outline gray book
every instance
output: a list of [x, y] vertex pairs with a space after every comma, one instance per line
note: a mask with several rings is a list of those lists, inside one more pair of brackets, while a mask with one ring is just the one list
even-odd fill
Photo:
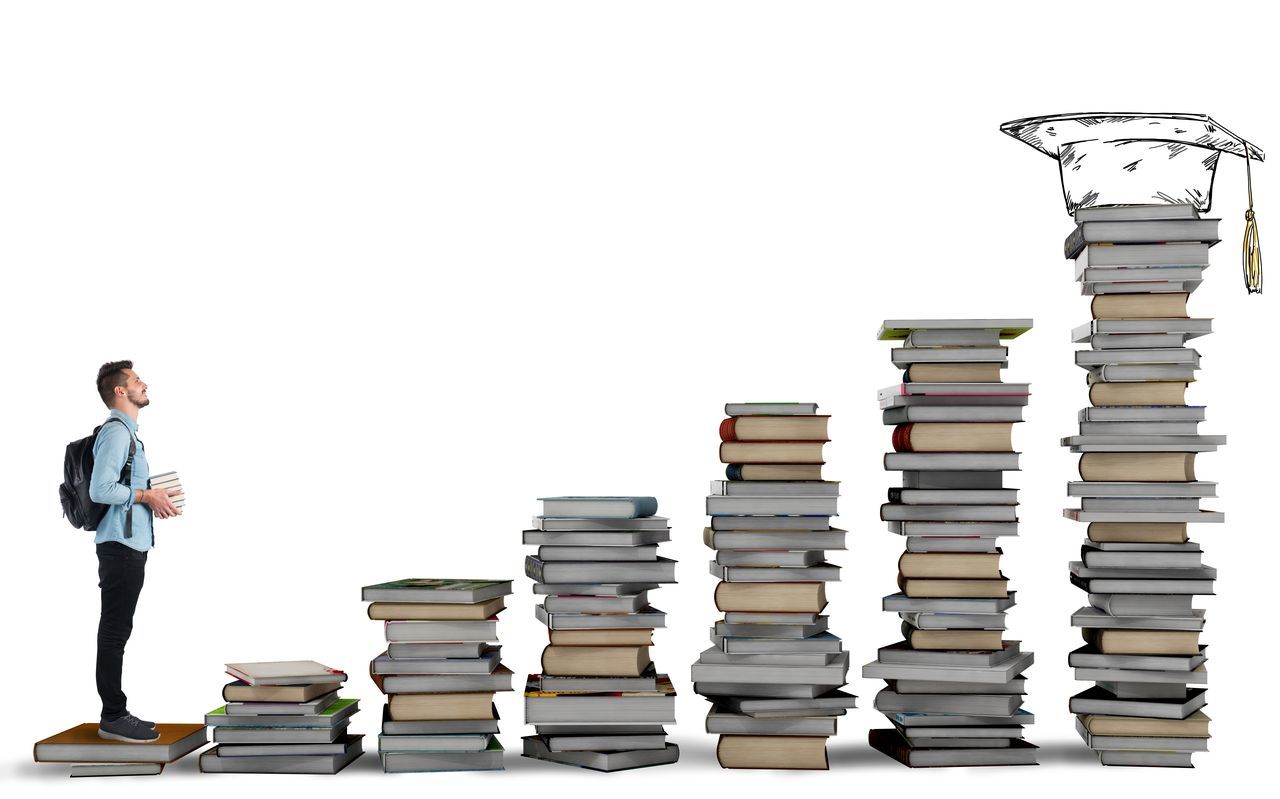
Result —
[[[692, 665], [692, 679], [700, 683], [776, 683], [782, 685], [802, 684], [836, 686], [844, 684], [849, 664], [848, 653], [842, 653], [827, 665], [816, 666], [770, 665], [755, 663], [730, 663], [698, 661]], [[717, 652], [714, 648], [708, 652]]]
[[657, 561], [657, 544], [631, 546], [573, 546], [545, 545], [539, 547], [537, 557], [544, 562], [622, 562]]
[[1144, 512], [1200, 512], [1199, 497], [1125, 497], [1121, 496], [1099, 497], [1086, 497], [1082, 498], [1081, 510], [1087, 512], [1093, 511]]
[[995, 363], [1007, 367], [1008, 348], [1003, 346], [992, 347], [967, 347], [893, 348], [890, 353], [892, 363], [900, 368], [904, 368], [913, 364], [930, 363]]
[[635, 594], [616, 596], [570, 595], [548, 595], [542, 604], [546, 612], [551, 614], [562, 613], [634, 613], [648, 605], [648, 591], [642, 591]]
[[673, 743], [666, 743], [663, 749], [653, 750], [649, 749], [629, 750], [609, 752], [604, 751], [560, 752], [551, 751], [544, 740], [537, 736], [527, 736], [522, 739], [524, 744], [523, 753], [525, 757], [581, 767], [602, 772], [611, 772], [643, 767], [668, 764], [677, 762], [679, 758], [679, 747]]
[[659, 584], [655, 582], [611, 583], [579, 583], [535, 583], [532, 587], [534, 594], [548, 596], [554, 595], [565, 596], [575, 595], [582, 596], [614, 596], [618, 597], [637, 594], [659, 588]]
[[953, 471], [1000, 471], [1019, 470], [1019, 452], [929, 452], [925, 453], [909, 452], [885, 453], [883, 463], [886, 471], [930, 471], [934, 470]]
[[474, 604], [512, 594], [512, 581], [418, 579], [408, 579], [362, 587], [362, 600], [368, 602], [419, 602]]
[[332, 742], [259, 744], [231, 744], [223, 743], [219, 748], [220, 757], [293, 756], [332, 756], [345, 754], [349, 745], [348, 737], [344, 734]]
[[874, 661], [863, 666], [862, 677], [869, 679], [900, 680], [930, 680], [1005, 684], [1022, 673], [1034, 662], [1034, 653], [1025, 653], [1003, 663], [988, 667], [974, 666], [947, 666], [893, 663]]
[[1091, 350], [1080, 350], [1075, 353], [1075, 363], [1081, 367], [1126, 365], [1147, 365], [1164, 364], [1199, 365], [1200, 355], [1194, 348], [1130, 348], [1125, 349]]
[[1095, 406], [1081, 409], [1078, 413], [1078, 420], [1082, 422], [1090, 421], [1097, 422], [1112, 422], [1125, 421], [1130, 422], [1153, 421], [1168, 422], [1191, 421], [1199, 422], [1205, 420], [1205, 406]]
[[[981, 739], [990, 739], [997, 740], [1022, 738], [1024, 727], [1020, 725], [964, 726], [924, 727], [926, 726], [912, 727], [901, 725], [895, 721], [894, 725], [903, 736], [914, 742], [923, 740], [964, 739], [972, 740]], [[900, 714], [889, 716], [891, 720]]]
[[608, 530], [554, 531], [526, 530], [522, 532], [522, 542], [527, 545], [582, 546], [636, 546], [670, 541], [669, 529], [655, 529], [653, 530], [624, 530], [620, 531]]
[[1109, 364], [1101, 366], [1086, 366], [1088, 383], [1131, 383], [1164, 381], [1189, 382], [1194, 380], [1198, 365], [1168, 364]]
[[816, 415], [819, 406], [815, 403], [726, 403], [724, 410], [725, 416], [764, 415]]
[[716, 553], [715, 562], [719, 565], [724, 566], [761, 568], [770, 567], [805, 568], [823, 563], [826, 558], [824, 550], [789, 549], [785, 550], [744, 550], [722, 549]]
[[1081, 555], [1085, 566], [1091, 568], [1193, 568], [1202, 566], [1202, 554], [1199, 549], [1179, 551], [1162, 551], [1156, 550], [1134, 551], [1111, 551], [1098, 549], [1090, 546], [1083, 546]]
[[1206, 646], [1202, 645], [1199, 654], [1191, 656], [1175, 655], [1112, 655], [1102, 654], [1090, 646], [1084, 646], [1072, 651], [1069, 655], [1069, 665], [1075, 668], [1099, 668], [1189, 672], [1202, 666], [1207, 659], [1205, 654]]
[[379, 755], [382, 763], [384, 773], [414, 773], [421, 772], [503, 770], [503, 749], [496, 737], [489, 736], [488, 747], [483, 751], [460, 752], [456, 751], [436, 752], [384, 752]]
[[977, 536], [969, 538], [953, 536], [907, 536], [905, 548], [907, 552], [963, 552], [996, 553], [1000, 551], [998, 544], [998, 537]]
[[[1152, 204], [1117, 206], [1106, 206], [1079, 208], [1074, 213], [1074, 222], [1103, 221], [1167, 220], [1184, 219], [1200, 219], [1198, 207], [1189, 203], [1172, 203], [1170, 204]], [[1157, 246], [1171, 246], [1165, 244]]]
[[409, 621], [393, 620], [384, 622], [385, 637], [388, 642], [440, 643], [465, 642], [489, 642], [497, 640], [497, 618], [486, 620], [471, 620]]
[[[464, 658], [394, 659], [385, 653], [374, 659], [370, 665], [370, 673], [378, 675], [492, 674], [499, 665], [501, 647], [488, 647], [480, 658]], [[228, 703], [228, 712], [230, 712], [231, 703]]]
[[534, 516], [530, 527], [536, 530], [547, 532], [569, 532], [592, 531], [601, 532], [634, 531], [658, 531], [669, 530], [669, 518], [657, 515], [638, 518], [615, 519], [611, 518], [563, 518], [539, 516]]
[[710, 526], [713, 531], [831, 531], [830, 516], [715, 516], [710, 519]]
[[633, 613], [594, 613], [550, 612], [542, 605], [534, 605], [535, 617], [550, 630], [617, 629], [665, 628], [666, 613], [648, 605]]
[[1123, 750], [1177, 752], [1195, 752], [1208, 751], [1208, 738], [1135, 736], [1092, 735], [1080, 720], [1076, 719], [1075, 728], [1088, 747], [1096, 751]]
[[550, 752], [611, 752], [645, 750], [664, 750], [667, 743], [665, 731], [659, 726], [659, 732], [654, 734], [640, 734], [540, 735]]
[[906, 346], [913, 348], [942, 347], [998, 347], [1000, 342], [1002, 330], [990, 328], [986, 329], [961, 329], [912, 329], [905, 337]]
[[1208, 684], [1208, 671], [1203, 665], [1193, 671], [1174, 671], [1131, 669], [1075, 668], [1074, 675], [1076, 680], [1096, 682], [1100, 684], [1110, 682], [1130, 682], [1161, 683], [1180, 686]]
[[213, 727], [212, 741], [221, 744], [282, 744], [293, 745], [330, 743], [342, 739], [348, 729], [348, 722], [344, 720], [333, 727], [300, 727], [296, 728], [274, 727], [251, 727], [221, 726]]
[[877, 693], [874, 705], [877, 710], [890, 713], [899, 712], [950, 713], [956, 714], [1006, 716], [1016, 711], [1022, 705], [1023, 697], [1017, 694], [901, 694], [886, 688]]
[[1191, 338], [1212, 333], [1212, 319], [1202, 318], [1138, 318], [1136, 319], [1097, 319], [1072, 329], [1072, 339], [1073, 343], [1086, 343], [1094, 336], [1100, 334], [1180, 334], [1185, 338]]
[[199, 758], [199, 770], [204, 773], [279, 773], [302, 774], [336, 774], [363, 754], [361, 735], [349, 735], [345, 752], [338, 755], [284, 755], [249, 757], [221, 757], [221, 744], [202, 753]]
[[899, 617], [908, 624], [917, 629], [928, 630], [967, 629], [974, 630], [1006, 630], [1006, 613], [970, 613], [899, 612]]
[[980, 398], [988, 405], [994, 398], [1004, 396], [1029, 396], [1029, 384], [1023, 383], [992, 382], [988, 383], [966, 382], [905, 382], [879, 389], [877, 396], [882, 408], [886, 407], [884, 403], [898, 396], [930, 396], [944, 398], [951, 401], [958, 397], [966, 396]]
[[1147, 511], [1090, 511], [1077, 508], [1065, 508], [1063, 512], [1064, 517], [1082, 523], [1105, 522], [1138, 523], [1144, 522], [1167, 523], [1221, 523], [1225, 521], [1225, 514], [1209, 510], [1161, 512]]
[[1111, 694], [1117, 699], [1130, 700], [1184, 701], [1188, 696], [1189, 688], [1184, 684], [1132, 681], [1100, 680], [1096, 683], [1098, 688]]
[[1010, 716], [969, 716], [957, 714], [938, 714], [894, 713], [885, 715], [899, 730], [928, 730], [923, 734], [932, 735], [937, 728], [960, 727], [1008, 727], [1033, 724], [1035, 720], [1034, 714], [1022, 708]]
[[788, 684], [737, 682], [700, 682], [693, 683], [694, 692], [704, 696], [727, 697], [785, 698], [798, 699], [813, 699], [840, 686], [844, 682], [819, 684]]
[[1089, 244], [1156, 244], [1167, 242], [1199, 242], [1211, 245], [1218, 241], [1218, 219], [1179, 219], [1173, 220], [1146, 219], [1117, 221], [1113, 220], [1080, 222], [1064, 243], [1065, 258], [1072, 259], [1078, 257]]
[[832, 516], [837, 515], [838, 496], [726, 496], [712, 495], [705, 498], [706, 513], [713, 516], [734, 515], [756, 515], [779, 516], [794, 515], [817, 516]]
[[1020, 739], [1012, 741], [1009, 747], [929, 748], [914, 746], [895, 729], [870, 730], [868, 739], [872, 747], [911, 767], [942, 767], [1008, 765], [1036, 765], [1038, 747]]
[[228, 715], [225, 711], [225, 706], [217, 708], [206, 714], [204, 723], [208, 726], [225, 727], [333, 727], [344, 722], [359, 709], [358, 699], [347, 698], [336, 701], [323, 711], [316, 714], [278, 715]]
[[777, 718], [759, 718], [744, 714], [713, 708], [709, 712], [706, 719], [706, 733], [714, 734], [805, 736], [831, 736], [836, 734], [838, 716], [781, 717]]
[[311, 701], [298, 703], [286, 702], [228, 702], [223, 708], [228, 715], [247, 715], [251, 716], [264, 715], [300, 715], [320, 713], [338, 700], [338, 691], [334, 690]]
[[1176, 616], [1168, 615], [1139, 615], [1127, 616], [1111, 615], [1091, 606], [1086, 606], [1077, 610], [1071, 617], [1072, 625], [1077, 627], [1099, 629], [1134, 629], [1198, 631], [1203, 629], [1205, 620], [1203, 610], [1192, 610]]
[[1179, 332], [1167, 333], [1153, 332], [1155, 333], [1097, 333], [1075, 342], [1091, 345], [1094, 349], [1122, 349], [1138, 347], [1157, 348], [1167, 347], [1171, 348], [1184, 346], [1189, 339], [1199, 335]]
[[825, 624], [826, 617], [818, 613], [784, 612], [726, 611], [723, 622], [730, 624], [784, 624], [813, 625], [821, 622]]
[[994, 667], [1017, 659], [1021, 653], [1019, 641], [1005, 641], [1002, 649], [991, 651], [928, 650], [914, 649], [905, 641], [901, 641], [878, 649], [878, 661], [883, 664], [901, 664], [910, 665], [985, 668]]
[[[985, 695], [1006, 694], [1026, 694], [1026, 680], [1022, 677], [1016, 677], [1003, 684], [957, 682], [951, 681], [902, 679], [892, 681], [889, 686], [899, 694], [981, 694]], [[979, 714], [983, 715], [1009, 715], [1007, 714]]]
[[1174, 767], [1192, 768], [1192, 753], [1188, 752], [1166, 751], [1125, 751], [1106, 750], [1097, 752], [1102, 765], [1121, 766]]
[[[1083, 578], [1116, 579], [1131, 578], [1135, 579], [1202, 580], [1211, 580], [1216, 578], [1216, 569], [1206, 566], [1191, 568], [1153, 568], [1089, 567], [1079, 561], [1070, 562], [1071, 575]], [[1182, 592], [1148, 591], [1147, 593], [1184, 593]], [[1094, 593], [1108, 593], [1103, 590]]]
[[[840, 486], [839, 481], [746, 481], [712, 480], [709, 495], [727, 497], [838, 497]], [[831, 514], [834, 515], [834, 505]]]
[[139, 776], [159, 775], [163, 771], [165, 763], [73, 763], [70, 767], [70, 776], [74, 778], [85, 777]]
[[808, 567], [800, 568], [784, 567], [780, 568], [768, 567], [762, 568], [721, 566], [713, 560], [708, 562], [711, 575], [728, 582], [824, 582], [840, 580], [840, 567], [829, 563], [823, 563]]
[[1016, 605], [1017, 591], [1010, 591], [1007, 597], [999, 598], [913, 598], [899, 592], [885, 596], [882, 601], [882, 610], [893, 612], [955, 613], [1003, 613]]
[[387, 694], [418, 693], [440, 693], [491, 692], [512, 690], [512, 672], [500, 664], [492, 674], [389, 675], [382, 678], [380, 688]]
[[384, 735], [438, 735], [468, 733], [483, 733], [496, 734], [499, 730], [500, 719], [496, 706], [492, 706], [492, 719], [417, 721], [397, 721], [391, 718], [389, 707], [385, 704], [383, 708], [381, 730]]
[[1188, 595], [1132, 595], [1089, 594], [1088, 598], [1090, 605], [1105, 613], [1118, 616], [1135, 615], [1189, 615], [1192, 610], [1193, 597]]
[[750, 531], [716, 531], [708, 529], [704, 534], [704, 541], [717, 549], [739, 549], [752, 550], [789, 549], [842, 550], [846, 548], [846, 531], [834, 528], [827, 531], [806, 531], [784, 532]]
[[902, 340], [915, 333], [926, 331], [931, 333], [939, 331], [992, 331], [998, 334], [1000, 339], [1014, 339], [1033, 327], [1033, 320], [1028, 318], [941, 319], [900, 319], [887, 319], [882, 322], [877, 334], [878, 340]]
[[899, 408], [949, 407], [967, 407], [971, 406], [992, 407], [1014, 407], [1029, 405], [1029, 394], [1008, 394], [988, 396], [977, 394], [964, 395], [894, 394], [883, 393], [878, 400], [881, 411]]
[[657, 691], [656, 675], [650, 665], [646, 675], [635, 677], [590, 677], [542, 675], [540, 684], [543, 691], [582, 692], [626, 692]]
[[1183, 719], [1203, 707], [1207, 702], [1206, 688], [1189, 688], [1185, 700], [1154, 700], [1120, 699], [1104, 689], [1094, 686], [1070, 698], [1069, 707], [1071, 713], [1083, 715], [1101, 715], [1132, 716], [1144, 718]]
[[1147, 421], [1143, 422], [1107, 421], [1105, 422], [1079, 422], [1079, 431], [1080, 435], [1106, 435], [1119, 436], [1142, 435], [1198, 435], [1198, 421]]
[[908, 406], [887, 408], [882, 411], [882, 422], [887, 425], [922, 422], [1023, 422], [1022, 407], [1018, 405], [1008, 406], [985, 406], [975, 405], [954, 407], [948, 406]]
[[760, 697], [734, 696], [716, 697], [716, 709], [724, 709], [732, 712], [752, 715], [757, 718], [774, 717], [780, 718], [785, 716], [765, 716], [760, 714], [781, 713], [806, 713], [823, 710], [831, 711], [852, 709], [856, 707], [856, 696], [838, 689], [829, 691], [810, 698]]
[[386, 652], [390, 658], [397, 660], [435, 659], [446, 658], [479, 658], [490, 648], [490, 644], [484, 641], [432, 643], [428, 642], [389, 642]]
[[982, 489], [933, 489], [889, 488], [889, 501], [909, 505], [1016, 505], [1018, 490], [1010, 488]]
[[545, 696], [524, 696], [526, 724], [601, 723], [638, 724], [642, 723], [675, 724], [674, 694], [656, 695], [649, 693], [627, 694], [564, 694]]
[[794, 666], [825, 666], [843, 653], [834, 652], [793, 653], [789, 652], [758, 654], [734, 654], [725, 652], [718, 647], [713, 647], [701, 652], [700, 661], [706, 663], [745, 663], [765, 665]]
[[489, 734], [459, 733], [457, 734], [411, 735], [395, 735], [383, 734], [378, 737], [379, 742], [378, 749], [379, 753], [398, 752], [481, 752], [489, 748], [494, 736]]

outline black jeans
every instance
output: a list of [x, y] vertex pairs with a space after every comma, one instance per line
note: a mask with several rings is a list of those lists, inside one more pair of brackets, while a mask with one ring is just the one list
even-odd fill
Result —
[[122, 672], [124, 649], [132, 631], [134, 614], [143, 583], [147, 553], [138, 551], [118, 542], [97, 543], [99, 583], [101, 591], [101, 608], [97, 639], [96, 681], [102, 704], [102, 721], [112, 721], [127, 713], [127, 699], [122, 689]]

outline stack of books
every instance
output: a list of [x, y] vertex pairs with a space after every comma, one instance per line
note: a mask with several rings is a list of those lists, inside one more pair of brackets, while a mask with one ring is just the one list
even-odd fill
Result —
[[1001, 340], [1016, 338], [1032, 326], [1030, 319], [954, 319], [950, 320], [885, 320], [878, 338], [901, 343], [892, 353], [893, 364], [905, 371], [902, 383], [879, 391], [884, 424], [891, 426], [893, 450], [884, 459], [885, 470], [902, 472], [901, 487], [890, 488], [880, 516], [907, 545], [899, 561], [898, 592], [883, 598], [883, 609], [899, 615], [904, 639], [879, 650], [877, 660], [863, 667], [863, 677], [884, 679], [887, 684], [874, 703], [894, 727], [869, 731], [871, 746], [911, 767], [1036, 764], [1037, 748], [1023, 739], [1024, 726], [1035, 720], [1022, 706], [1026, 689], [1024, 673], [1034, 660], [1015, 640], [1005, 640], [1006, 616], [1016, 600], [1001, 569], [999, 538], [1018, 534], [1017, 489], [1005, 486], [1003, 472], [1019, 469], [1019, 453], [1013, 449], [1012, 431], [1028, 401], [1029, 385], [1001, 381], [1008, 353]]
[[505, 606], [504, 597], [512, 593], [512, 581], [429, 579], [404, 579], [362, 588], [362, 600], [369, 602], [368, 617], [384, 622], [387, 649], [370, 663], [371, 678], [386, 696], [378, 750], [384, 772], [393, 773], [503, 769], [503, 748], [496, 737], [499, 716], [493, 700], [496, 692], [513, 690], [512, 672], [501, 663], [497, 632], [498, 615]]
[[155, 475], [149, 478], [149, 488], [154, 489], [159, 489], [167, 491], [177, 491], [178, 493], [170, 497], [172, 504], [181, 511], [185, 506], [185, 493], [178, 475], [174, 470]]
[[235, 680], [223, 687], [225, 704], [205, 715], [205, 724], [212, 727], [215, 746], [199, 757], [200, 771], [210, 773], [261, 773], [336, 774], [363, 754], [362, 735], [347, 733], [349, 718], [358, 711], [358, 700], [337, 696], [346, 674], [313, 661], [283, 661], [226, 664], [226, 670]]
[[34, 760], [39, 763], [54, 763], [68, 766], [72, 777], [159, 775], [165, 766], [202, 747], [207, 741], [206, 726], [196, 724], [156, 724], [156, 730], [159, 736], [155, 741], [137, 743], [107, 740], [98, 736], [98, 723], [84, 723], [40, 741], [34, 745]]
[[653, 630], [665, 626], [665, 613], [651, 606], [649, 592], [675, 580], [675, 561], [658, 556], [658, 546], [670, 538], [668, 520], [657, 515], [657, 500], [652, 497], [542, 497], [543, 512], [523, 534], [524, 544], [538, 546], [537, 554], [526, 557], [526, 575], [535, 581], [534, 592], [543, 598], [534, 611], [549, 632], [549, 644], [542, 652], [541, 673], [529, 675], [525, 693], [525, 718], [538, 734], [522, 738], [526, 757], [608, 772], [677, 762], [680, 749], [666, 738], [665, 724], [675, 723], [675, 692], [668, 675], [657, 672], [650, 656]]
[[1215, 570], [1203, 564], [1200, 546], [1188, 537], [1188, 523], [1222, 523], [1224, 514], [1201, 508], [1201, 499], [1216, 497], [1216, 483], [1196, 479], [1195, 454], [1214, 451], [1226, 438], [1198, 432], [1206, 409], [1186, 404], [1185, 391], [1199, 368], [1199, 354], [1186, 342], [1211, 331], [1211, 319], [1188, 318], [1187, 301], [1208, 264], [1208, 247], [1217, 241], [1217, 219], [1201, 219], [1195, 206], [1185, 204], [1085, 208], [1075, 211], [1076, 228], [1064, 246], [1085, 295], [1093, 295], [1091, 322], [1073, 331], [1073, 341], [1091, 346], [1076, 353], [1076, 364], [1087, 371], [1090, 406], [1079, 411], [1079, 434], [1061, 441], [1079, 456], [1080, 481], [1069, 483], [1068, 493], [1080, 501], [1064, 515], [1088, 525], [1080, 561], [1071, 563], [1071, 581], [1088, 594], [1088, 603], [1071, 617], [1087, 642], [1068, 657], [1077, 679], [1096, 683], [1070, 700], [1079, 733], [1106, 765], [1191, 766], [1192, 752], [1207, 751], [1205, 646], [1200, 641], [1205, 611], [1192, 607], [1195, 594], [1212, 594]]
[[828, 418], [811, 403], [730, 403], [720, 427], [720, 454], [728, 479], [714, 481], [705, 505], [711, 524], [704, 531], [704, 543], [716, 552], [709, 569], [720, 581], [715, 590], [716, 607], [725, 614], [710, 630], [711, 644], [692, 667], [694, 690], [712, 702], [706, 721], [707, 732], [720, 735], [716, 757], [724, 768], [827, 769], [826, 739], [836, 733], [837, 719], [855, 705], [855, 697], [840, 690], [846, 683], [848, 659], [840, 638], [828, 630], [826, 582], [839, 580], [839, 568], [827, 561], [826, 550], [845, 550], [845, 531], [830, 526], [837, 509], [839, 482], [822, 480], [823, 449], [828, 437]]

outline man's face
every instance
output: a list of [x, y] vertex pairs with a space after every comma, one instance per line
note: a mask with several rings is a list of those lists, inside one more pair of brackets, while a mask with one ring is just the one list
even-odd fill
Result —
[[123, 372], [127, 377], [127, 381], [124, 388], [126, 398], [137, 408], [146, 407], [149, 403], [149, 399], [147, 395], [148, 386], [138, 376], [132, 369], [124, 369]]

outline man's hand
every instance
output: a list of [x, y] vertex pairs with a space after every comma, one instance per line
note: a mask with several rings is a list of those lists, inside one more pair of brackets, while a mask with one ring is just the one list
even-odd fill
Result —
[[141, 501], [150, 507], [156, 518], [163, 519], [169, 518], [180, 514], [181, 510], [172, 503], [170, 497], [180, 496], [181, 492], [177, 490], [149, 489], [141, 492]]

